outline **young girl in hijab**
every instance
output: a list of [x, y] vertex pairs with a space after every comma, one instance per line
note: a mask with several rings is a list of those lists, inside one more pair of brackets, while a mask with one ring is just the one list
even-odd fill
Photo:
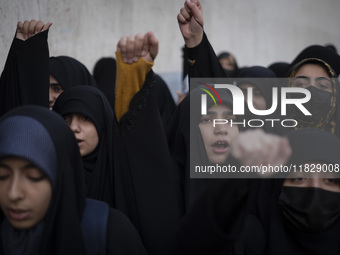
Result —
[[[0, 226], [1, 237], [0, 248], [0, 254], [126, 254], [146, 254], [138, 234], [127, 218], [117, 210], [109, 209], [107, 204], [85, 198], [85, 186], [82, 163], [75, 138], [63, 119], [55, 113], [45, 108], [34, 106], [22, 106], [9, 112], [0, 119], [0, 203], [1, 207]], [[88, 215], [88, 209], [94, 211]], [[98, 240], [97, 244], [92, 240]], [[104, 210], [98, 208], [108, 208]]]
[[309, 117], [305, 115], [295, 107], [292, 106], [288, 107], [288, 115], [292, 118], [297, 120], [298, 124], [294, 129], [312, 127], [319, 128], [330, 132], [338, 136], [340, 135], [339, 114], [339, 105], [340, 99], [339, 92], [340, 90], [339, 83], [332, 68], [327, 63], [320, 59], [314, 58], [308, 58], [310, 59], [305, 59], [293, 66], [288, 73], [288, 86], [302, 88], [309, 90], [311, 94], [311, 99], [304, 105], [311, 114]]
[[[183, 176], [184, 184], [185, 209], [187, 210], [195, 199], [204, 189], [212, 176], [206, 169], [210, 166], [225, 165], [233, 140], [238, 136], [239, 132], [242, 127], [230, 124], [231, 121], [238, 122], [238, 118], [232, 113], [232, 97], [225, 89], [214, 89], [219, 96], [220, 100], [216, 98], [216, 105], [211, 96], [208, 96], [208, 92], [216, 97], [213, 91], [206, 86], [199, 86], [190, 92], [187, 100], [190, 99], [190, 116], [186, 121], [186, 125], [190, 126], [188, 136], [186, 148], [191, 148], [188, 152], [182, 155], [187, 157], [185, 160], [185, 167], [180, 169]], [[201, 109], [201, 99], [202, 95], [207, 95], [206, 114], [202, 114]], [[218, 124], [214, 124], [214, 119], [220, 119], [227, 120], [229, 123]], [[176, 147], [172, 147], [171, 153], [176, 157]], [[199, 167], [202, 171], [197, 172], [194, 168]], [[183, 126], [178, 126], [177, 129], [183, 129]], [[175, 140], [180, 139], [176, 134]], [[193, 179], [194, 176], [199, 177], [199, 179]], [[184, 110], [189, 111], [189, 108]]]
[[339, 173], [329, 173], [339, 166], [340, 140], [330, 133], [319, 129], [301, 129], [288, 134], [289, 141], [292, 151], [292, 155], [287, 165], [310, 167], [314, 165], [327, 165], [329, 171], [326, 176], [316, 176], [298, 171], [292, 175], [284, 174], [285, 178], [271, 179], [231, 179], [217, 180], [210, 185], [196, 202], [183, 220], [179, 234], [183, 254], [324, 254], [338, 254], [339, 246], [337, 235], [340, 229], [340, 194]]
[[71, 128], [77, 140], [81, 155], [83, 160], [85, 177], [87, 188], [87, 196], [96, 199], [107, 202], [110, 206], [114, 205], [113, 165], [113, 113], [109, 104], [105, 96], [96, 88], [89, 86], [77, 86], [68, 89], [61, 94], [56, 101], [53, 110], [60, 114], [64, 118]]

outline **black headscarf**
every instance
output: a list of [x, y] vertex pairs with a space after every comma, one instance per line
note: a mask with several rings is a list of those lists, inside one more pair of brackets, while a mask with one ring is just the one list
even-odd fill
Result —
[[57, 99], [53, 109], [62, 116], [73, 113], [77, 113], [87, 116], [94, 124], [97, 130], [99, 140], [97, 148], [90, 154], [83, 157], [87, 187], [87, 196], [96, 199], [107, 202], [111, 207], [113, 204], [113, 123], [113, 112], [104, 94], [96, 88], [88, 86], [77, 86], [64, 91]]
[[92, 76], [85, 66], [77, 60], [71, 57], [65, 56], [60, 56], [56, 57], [50, 57], [49, 61], [50, 73], [56, 80], [60, 83], [64, 90], [66, 90], [72, 87], [82, 85], [87, 85], [97, 87], [96, 83]]
[[[0, 121], [0, 157], [11, 156], [21, 157], [32, 162], [39, 167], [40, 170], [46, 173], [52, 184], [52, 195], [50, 205], [44, 219], [34, 227], [21, 234], [21, 240], [8, 238], [7, 243], [1, 243], [2, 248], [0, 253], [4, 254], [4, 247], [7, 251], [18, 252], [22, 247], [15, 242], [26, 243], [28, 251], [32, 254], [85, 254], [85, 250], [82, 236], [81, 223], [82, 214], [85, 207], [85, 185], [83, 174], [83, 167], [78, 147], [74, 136], [65, 122], [60, 116], [46, 108], [35, 106], [25, 106], [16, 108], [3, 116]], [[13, 237], [19, 235], [9, 226], [5, 224], [1, 227], [12, 229], [7, 234]], [[4, 217], [1, 212], [1, 220], [3, 223]], [[1, 242], [5, 242], [3, 238]], [[35, 231], [39, 233], [32, 233]]]
[[115, 94], [116, 72], [116, 61], [114, 58], [110, 57], [106, 57], [98, 60], [95, 65], [93, 71], [93, 77], [95, 80], [97, 84], [99, 90], [100, 90], [104, 93], [111, 105], [112, 109], [114, 109], [115, 101]]
[[299, 53], [296, 57], [291, 63], [289, 68], [291, 68], [300, 62], [305, 59], [311, 58], [315, 58], [320, 59], [329, 64], [338, 76], [340, 73], [340, 56], [334, 51], [324, 46], [318, 45], [311, 45]]
[[278, 78], [282, 78], [286, 77], [287, 72], [289, 68], [290, 64], [286, 62], [277, 62], [270, 64], [268, 67], [268, 69], [272, 70]]

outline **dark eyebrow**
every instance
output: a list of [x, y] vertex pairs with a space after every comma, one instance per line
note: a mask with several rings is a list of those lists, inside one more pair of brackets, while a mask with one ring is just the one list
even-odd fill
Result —
[[223, 116], [228, 116], [229, 117], [234, 116], [232, 112], [233, 111], [224, 111], [223, 114]]
[[28, 164], [27, 164], [20, 168], [20, 170], [25, 170], [33, 168], [39, 168], [37, 166], [31, 163], [30, 163]]
[[[33, 168], [37, 168], [34, 164], [30, 163], [29, 163], [25, 165], [20, 168], [21, 171], [27, 170]], [[0, 162], [0, 167], [4, 168], [8, 170], [12, 171], [12, 168], [10, 166]]]
[[248, 87], [246, 88], [240, 87], [241, 90], [243, 90], [247, 91], [248, 89], [249, 88], [250, 88], [254, 91], [259, 91], [259, 88], [254, 85], [255, 86]]
[[305, 79], [310, 79], [310, 77], [304, 76], [298, 76], [293, 79], [296, 79], [300, 78]]
[[207, 111], [207, 115], [214, 116], [218, 115], [217, 114], [217, 112], [213, 111]]
[[[223, 111], [222, 115], [225, 116], [232, 116], [233, 115], [232, 111]], [[217, 112], [213, 111], [207, 111], [207, 115], [216, 116], [217, 114]]]
[[330, 82], [331, 80], [329, 78], [325, 77], [317, 77], [316, 79], [317, 81], [321, 80], [325, 80]]
[[12, 169], [7, 165], [4, 164], [0, 162], [0, 167], [10, 170]]
[[75, 113], [70, 113], [63, 115], [64, 120], [66, 121], [67, 118], [70, 118], [72, 121], [73, 117], [74, 119]]

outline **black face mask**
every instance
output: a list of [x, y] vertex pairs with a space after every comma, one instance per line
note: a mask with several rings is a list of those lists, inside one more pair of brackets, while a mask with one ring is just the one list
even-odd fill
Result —
[[320, 119], [324, 118], [330, 112], [332, 108], [332, 101], [333, 95], [332, 93], [327, 91], [321, 90], [313, 86], [309, 86], [311, 87], [305, 88], [310, 91], [311, 95], [311, 99], [307, 102], [302, 105], [313, 115], [305, 115], [299, 109], [294, 106], [292, 109], [295, 114], [299, 120], [305, 121], [308, 122], [320, 121]]
[[279, 204], [282, 209], [283, 216], [287, 221], [300, 231], [312, 233], [320, 232], [330, 227], [338, 218], [340, 214], [340, 193], [325, 190], [318, 188], [283, 187], [279, 199]]

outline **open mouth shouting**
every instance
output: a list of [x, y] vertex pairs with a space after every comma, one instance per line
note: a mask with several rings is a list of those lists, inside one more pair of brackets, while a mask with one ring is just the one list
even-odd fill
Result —
[[78, 147], [82, 147], [80, 146], [82, 145], [84, 141], [81, 139], [76, 138], [78, 145]]
[[211, 145], [212, 151], [216, 153], [220, 154], [224, 153], [228, 151], [230, 146], [228, 141], [226, 140], [219, 140], [217, 141]]

